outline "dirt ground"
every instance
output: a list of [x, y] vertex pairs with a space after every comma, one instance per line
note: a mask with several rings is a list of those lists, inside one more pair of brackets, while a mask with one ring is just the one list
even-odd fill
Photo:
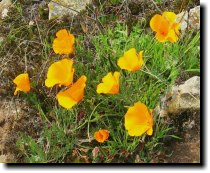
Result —
[[169, 163], [200, 163], [200, 138], [198, 137], [188, 142], [186, 142], [177, 143], [170, 149], [174, 152], [168, 160]]
[[14, 128], [15, 119], [17, 118], [16, 113], [17, 112], [21, 113], [20, 112], [20, 109], [17, 110], [15, 109], [12, 101], [1, 100], [0, 103], [0, 162], [9, 162], [15, 158], [14, 153], [11, 153], [13, 152], [9, 150], [12, 144], [14, 148], [15, 143], [15, 139], [14, 134], [11, 133], [13, 128]]
[[176, 130], [173, 132], [178, 134], [182, 139], [175, 141], [172, 140], [167, 142], [167, 150], [171, 153], [170, 157], [167, 158], [168, 163], [200, 163], [200, 115], [200, 111], [196, 111], [192, 112], [188, 111], [177, 116], [179, 116], [175, 123]]
[[16, 142], [19, 132], [25, 132], [34, 136], [40, 135], [39, 134], [39, 130], [41, 126], [41, 122], [40, 118], [37, 114], [33, 109], [29, 109], [29, 107], [25, 101], [18, 99], [13, 100], [3, 99], [0, 96], [0, 163], [17, 162], [21, 161], [21, 156], [18, 155], [19, 151], [18, 151], [16, 146]]

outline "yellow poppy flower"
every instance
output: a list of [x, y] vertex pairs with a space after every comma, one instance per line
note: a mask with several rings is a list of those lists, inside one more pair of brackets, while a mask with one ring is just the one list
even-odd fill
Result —
[[136, 50], [135, 48], [131, 48], [131, 49], [125, 52], [123, 57], [119, 58], [117, 63], [120, 68], [123, 69], [133, 72], [138, 70], [142, 67], [143, 63], [143, 51], [141, 51], [137, 54]]
[[60, 91], [57, 95], [57, 99], [59, 104], [63, 107], [67, 109], [73, 108], [72, 107], [83, 99], [84, 95], [84, 89], [86, 85], [86, 80], [87, 80], [86, 76], [81, 76], [71, 87], [64, 91]]
[[74, 72], [73, 64], [73, 60], [71, 59], [63, 59], [54, 63], [49, 67], [47, 75], [47, 79], [45, 81], [45, 85], [48, 87], [52, 87], [57, 84], [60, 86], [62, 85], [66, 86], [70, 86], [68, 85], [72, 84]]
[[70, 34], [66, 29], [63, 29], [59, 31], [56, 34], [57, 38], [54, 39], [53, 44], [53, 49], [56, 54], [72, 54], [74, 51], [74, 46], [75, 40], [74, 35]]
[[145, 133], [147, 133], [147, 135], [152, 135], [153, 133], [153, 121], [152, 114], [144, 104], [140, 102], [138, 102], [133, 105], [135, 106], [130, 107], [125, 115], [125, 127], [127, 131], [128, 129], [128, 134], [131, 136], [141, 136]]
[[17, 85], [16, 87], [16, 91], [15, 89], [14, 95], [17, 95], [18, 91], [22, 91], [26, 93], [30, 91], [30, 83], [28, 73], [24, 73], [19, 75], [12, 81]]
[[102, 83], [100, 83], [97, 87], [97, 93], [100, 94], [102, 93], [107, 94], [118, 94], [119, 92], [119, 83], [120, 73], [118, 72], [114, 72], [114, 74], [110, 73], [112, 72], [108, 73], [104, 78], [103, 76]]
[[152, 18], [150, 22], [150, 26], [152, 30], [156, 32], [156, 39], [160, 42], [164, 42], [169, 41], [173, 43], [178, 41], [179, 30], [180, 28], [180, 24], [175, 22], [176, 18], [177, 18], [175, 13], [171, 12], [163, 12], [162, 15], [157, 14], [154, 16]]
[[94, 133], [94, 137], [98, 142], [102, 143], [106, 140], [108, 139], [109, 135], [109, 134], [108, 130], [107, 130], [102, 129]]

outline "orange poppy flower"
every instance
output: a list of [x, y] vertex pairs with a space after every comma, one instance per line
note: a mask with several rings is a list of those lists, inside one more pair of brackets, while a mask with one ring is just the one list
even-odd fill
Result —
[[57, 38], [54, 39], [53, 44], [53, 49], [56, 54], [72, 54], [74, 51], [74, 46], [75, 40], [74, 35], [70, 34], [66, 29], [63, 29], [59, 31], [56, 34]]
[[109, 134], [108, 130], [100, 129], [102, 130], [97, 131], [94, 133], [94, 137], [98, 142], [102, 143], [106, 140], [108, 139], [109, 135]]
[[128, 129], [128, 134], [131, 136], [141, 136], [145, 133], [147, 133], [147, 135], [152, 135], [153, 133], [153, 120], [151, 111], [149, 111], [147, 107], [142, 103], [140, 102], [138, 102], [133, 105], [135, 106], [130, 107], [125, 115], [125, 127], [127, 131]]
[[151, 19], [150, 24], [151, 29], [156, 32], [156, 39], [160, 42], [162, 42], [169, 41], [173, 43], [178, 41], [179, 30], [180, 28], [180, 24], [175, 22], [177, 17], [176, 18], [176, 14], [172, 12], [163, 12], [162, 15], [157, 14]]
[[118, 72], [114, 72], [114, 74], [110, 73], [112, 72], [108, 73], [104, 78], [103, 76], [102, 83], [100, 83], [97, 87], [97, 93], [100, 94], [102, 93], [107, 94], [118, 94], [119, 92], [119, 83], [120, 73]]
[[19, 75], [12, 81], [17, 85], [15, 92], [14, 91], [14, 95], [17, 95], [18, 91], [22, 91], [26, 93], [30, 91], [30, 83], [28, 73], [24, 73]]
[[131, 49], [125, 52], [123, 57], [119, 58], [117, 63], [120, 68], [123, 69], [133, 72], [138, 70], [142, 67], [143, 63], [143, 57], [142, 59], [143, 53], [143, 51], [141, 51], [137, 54], [136, 50], [135, 48], [131, 48]]
[[63, 59], [54, 63], [49, 67], [47, 75], [47, 79], [45, 81], [45, 85], [48, 87], [52, 87], [57, 84], [60, 86], [62, 85], [66, 86], [70, 86], [68, 85], [72, 84], [74, 72], [73, 64], [73, 60], [71, 59]]
[[67, 109], [73, 108], [72, 107], [83, 99], [84, 95], [84, 89], [86, 85], [86, 80], [88, 79], [84, 75], [80, 77], [71, 87], [64, 91], [60, 91], [57, 95], [58, 103], [63, 107]]

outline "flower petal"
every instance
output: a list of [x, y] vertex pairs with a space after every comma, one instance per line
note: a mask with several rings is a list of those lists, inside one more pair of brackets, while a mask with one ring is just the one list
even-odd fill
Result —
[[163, 12], [162, 15], [163, 17], [167, 17], [165, 18], [171, 22], [169, 23], [174, 23], [176, 19], [176, 14], [173, 12]]
[[94, 138], [99, 142], [103, 142], [103, 135], [98, 131], [94, 133]]
[[146, 106], [143, 104], [139, 102], [137, 102], [137, 103], [133, 105], [135, 106], [130, 107], [127, 112], [125, 116], [125, 128], [128, 129], [132, 128], [133, 126], [143, 124], [147, 124], [147, 119], [146, 112], [148, 111]]
[[140, 64], [139, 59], [137, 55], [136, 50], [135, 48], [131, 48], [131, 49], [125, 52], [123, 57], [119, 58], [117, 63], [120, 68], [123, 69], [130, 71], [136, 71], [140, 69]]
[[109, 135], [109, 134], [108, 130], [100, 129], [102, 130], [97, 131], [94, 133], [94, 137], [98, 142], [102, 143], [106, 140], [108, 139]]
[[68, 86], [72, 83], [73, 79], [74, 71], [73, 64], [73, 60], [71, 59], [63, 59], [61, 60], [56, 62], [51, 65], [48, 70], [47, 77], [46, 82], [45, 80], [45, 85], [48, 87], [52, 87], [57, 84], [61, 85]]
[[12, 81], [17, 85], [15, 92], [14, 91], [14, 95], [17, 95], [18, 91], [22, 91], [26, 93], [29, 92], [31, 87], [30, 88], [30, 83], [28, 73], [24, 73], [19, 75]]
[[180, 26], [180, 24], [175, 22], [177, 17], [176, 18], [176, 14], [172, 12], [164, 12], [163, 11], [162, 16], [158, 15], [158, 14], [153, 17], [150, 22], [150, 27], [151, 25], [152, 30], [156, 32], [156, 39], [160, 42], [170, 41], [171, 42], [176, 42], [178, 39], [179, 32]]
[[147, 130], [147, 135], [151, 136], [153, 133], [153, 128], [149, 128], [149, 130]]
[[82, 100], [84, 96], [84, 89], [86, 86], [86, 82], [87, 80], [86, 75], [85, 77], [84, 75], [80, 77], [77, 81], [77, 82], [72, 85], [69, 90], [70, 93], [72, 98], [76, 101], [78, 102]]
[[167, 37], [164, 36], [159, 33], [156, 33], [156, 39], [160, 42], [166, 42], [167, 41]]
[[76, 102], [73, 98], [72, 99], [70, 95], [69, 97], [69, 94], [67, 90], [66, 91], [62, 91], [57, 94], [57, 97], [59, 105], [60, 105], [65, 108], [68, 109], [72, 108], [73, 106], [77, 104], [77, 100]]
[[[125, 115], [125, 129], [128, 130], [129, 135], [134, 136], [140, 136], [145, 133], [152, 128], [153, 124], [153, 121], [151, 113], [149, 112], [147, 108], [143, 103], [139, 102], [138, 102], [133, 105], [135, 106], [130, 107]], [[147, 132], [149, 133], [150, 132], [151, 134], [151, 131]]]
[[100, 94], [102, 93], [107, 94], [117, 94], [119, 91], [119, 78], [120, 74], [119, 72], [115, 72], [114, 75], [114, 77], [111, 72], [109, 73], [104, 77], [103, 76], [102, 83], [100, 83], [97, 87], [97, 93]]
[[161, 15], [157, 14], [155, 16], [154, 15], [150, 21], [150, 26], [153, 31], [158, 32], [159, 31], [160, 23], [163, 19], [163, 17]]
[[119, 83], [120, 73], [118, 72], [114, 72], [113, 76], [115, 80], [115, 82], [111, 90], [110, 89], [110, 93], [115, 94], [119, 93]]
[[178, 36], [179, 34], [179, 30], [181, 26], [179, 23], [175, 23], [172, 25], [172, 30], [173, 28], [175, 32]]
[[68, 109], [72, 108], [72, 107], [83, 99], [84, 95], [84, 89], [86, 85], [86, 80], [87, 80], [86, 76], [82, 75], [84, 76], [82, 76], [78, 79], [76, 83], [75, 83], [68, 89], [64, 91], [60, 91], [57, 95], [57, 98], [60, 105], [65, 108]]
[[73, 35], [69, 33], [66, 29], [63, 29], [59, 31], [56, 34], [57, 38], [54, 39], [53, 44], [53, 49], [56, 54], [72, 54], [74, 51], [74, 46], [73, 48], [75, 41], [75, 39]]
[[141, 136], [147, 132], [147, 131], [150, 127], [147, 125], [135, 125], [137, 126], [132, 126], [134, 127], [128, 130], [128, 134], [131, 136]]
[[143, 59], [143, 52], [145, 51], [140, 51], [138, 55], [139, 68], [140, 67], [141, 68], [144, 62]]
[[168, 40], [173, 43], [178, 41], [178, 37], [174, 30], [170, 30], [168, 36]]

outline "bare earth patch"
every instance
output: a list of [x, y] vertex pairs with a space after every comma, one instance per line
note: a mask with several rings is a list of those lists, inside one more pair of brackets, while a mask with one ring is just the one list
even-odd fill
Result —
[[18, 154], [19, 152], [16, 146], [16, 141], [18, 137], [18, 133], [21, 132], [29, 133], [33, 135], [34, 136], [38, 136], [39, 134], [40, 123], [40, 119], [35, 111], [29, 107], [25, 101], [18, 99], [12, 100], [2, 99], [0, 96], [0, 163], [18, 162], [21, 161], [21, 155]]
[[200, 111], [196, 111], [192, 112], [189, 111], [182, 114], [180, 118], [175, 122], [176, 126], [176, 131], [182, 139], [180, 140], [174, 141], [170, 141], [168, 145], [167, 149], [171, 154], [171, 155], [167, 160], [168, 163], [200, 163]]
[[168, 162], [171, 163], [200, 163], [200, 138], [196, 138], [196, 139], [191, 140], [193, 141], [177, 143], [171, 148], [173, 152], [172, 156], [169, 158]]
[[14, 159], [14, 156], [8, 148], [9, 147], [14, 144], [15, 146], [14, 140], [14, 136], [11, 135], [11, 132], [14, 126], [15, 120], [17, 117], [16, 111], [12, 102], [13, 101], [1, 100], [0, 103], [0, 162], [4, 162], [5, 163], [10, 161]]

